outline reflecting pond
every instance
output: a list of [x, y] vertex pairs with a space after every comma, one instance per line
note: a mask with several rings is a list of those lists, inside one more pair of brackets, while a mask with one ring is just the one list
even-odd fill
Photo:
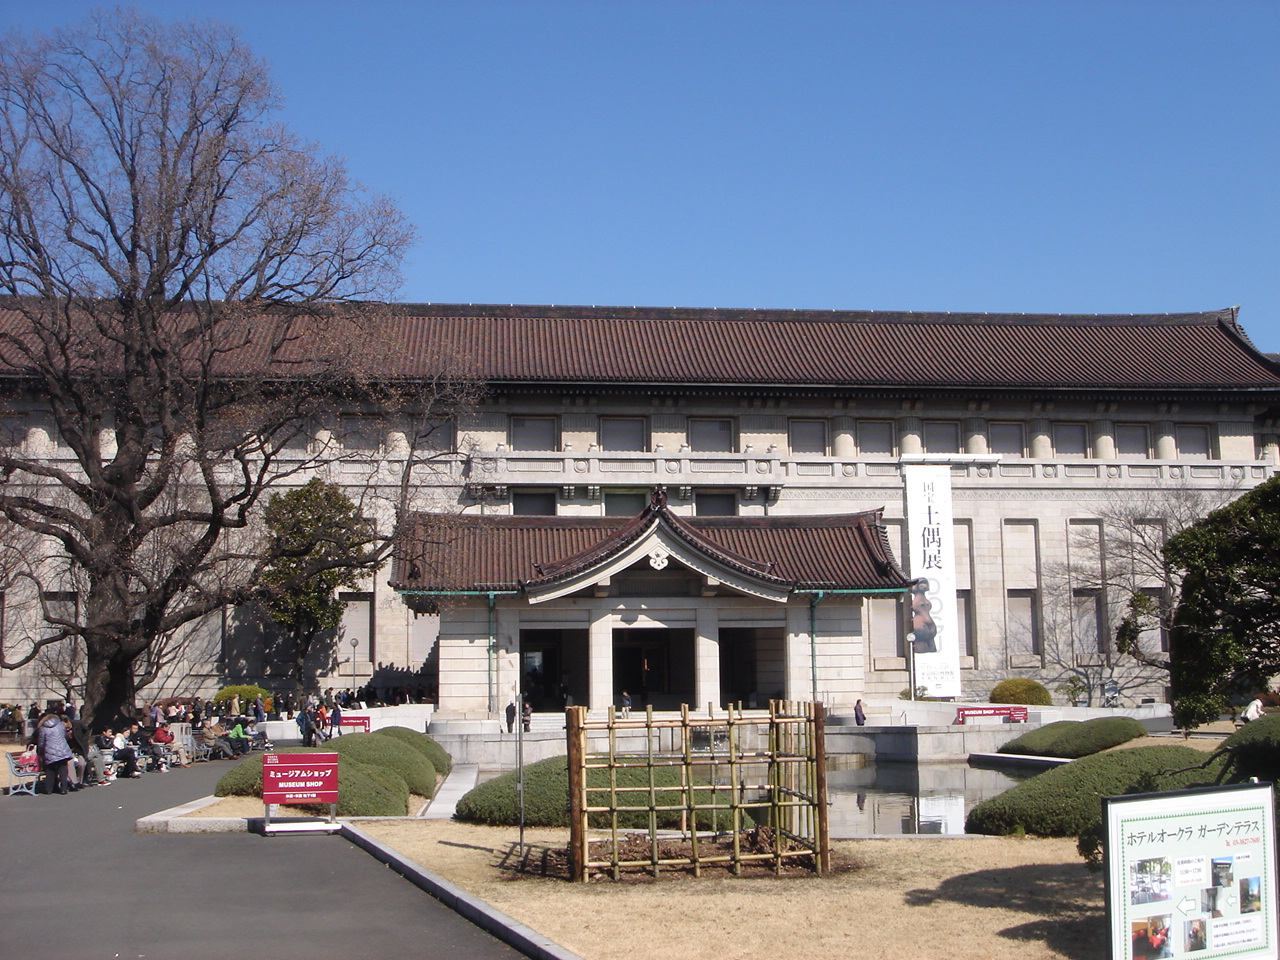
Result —
[[997, 795], [1041, 771], [1005, 768], [1000, 770], [976, 768], [964, 763], [917, 764], [888, 762], [852, 769], [830, 771], [828, 775], [828, 797], [830, 804], [830, 835], [835, 838], [914, 834], [963, 835], [966, 814], [981, 801]]

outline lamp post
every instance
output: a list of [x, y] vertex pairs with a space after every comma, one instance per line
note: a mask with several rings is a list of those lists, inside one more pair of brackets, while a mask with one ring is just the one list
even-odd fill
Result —
[[352, 697], [355, 698], [357, 688], [355, 680], [356, 674], [356, 652], [359, 645], [359, 638], [352, 637], [349, 642], [352, 649], [351, 661], [352, 671], [352, 684], [351, 689]]

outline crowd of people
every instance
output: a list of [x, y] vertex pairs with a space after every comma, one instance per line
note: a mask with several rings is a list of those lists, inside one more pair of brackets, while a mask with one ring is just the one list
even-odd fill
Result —
[[[27, 713], [25, 749], [15, 759], [19, 772], [41, 772], [40, 792], [64, 795], [85, 788], [108, 785], [119, 778], [138, 779], [147, 771], [162, 773], [189, 766], [197, 759], [193, 752], [209, 759], [237, 759], [257, 747], [271, 750], [272, 744], [258, 724], [265, 720], [265, 706], [261, 698], [247, 706], [248, 713], [216, 713], [214, 704], [197, 697], [183, 703], [145, 704], [140, 716], [125, 716], [93, 729], [77, 715], [75, 705], [69, 702], [42, 714], [34, 703]], [[191, 740], [175, 735], [174, 724], [191, 724]]]

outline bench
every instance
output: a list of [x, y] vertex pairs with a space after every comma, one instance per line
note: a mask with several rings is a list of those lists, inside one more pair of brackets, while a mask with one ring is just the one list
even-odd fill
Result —
[[42, 771], [32, 771], [20, 768], [17, 763], [15, 753], [6, 753], [10, 773], [9, 788], [9, 795], [24, 793], [34, 796], [36, 785], [42, 775]]
[[1004, 722], [1026, 722], [1028, 718], [1028, 708], [1024, 706], [1009, 706], [957, 707], [955, 724], [963, 725], [969, 717], [1002, 717]]

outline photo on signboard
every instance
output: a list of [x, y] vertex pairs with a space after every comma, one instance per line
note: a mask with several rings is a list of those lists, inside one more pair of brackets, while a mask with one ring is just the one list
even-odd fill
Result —
[[1240, 909], [1241, 914], [1256, 912], [1261, 909], [1261, 877], [1246, 877], [1239, 880]]
[[1230, 887], [1233, 883], [1233, 857], [1214, 857], [1212, 861], [1213, 883], [1215, 887]]
[[1172, 876], [1172, 866], [1169, 858], [1153, 858], [1134, 862], [1130, 868], [1130, 903], [1136, 905], [1169, 900]]
[[1154, 960], [1172, 956], [1172, 949], [1169, 943], [1170, 927], [1170, 915], [1153, 916], [1131, 923], [1132, 960]]
[[1182, 951], [1186, 953], [1207, 949], [1207, 933], [1205, 919], [1195, 919], [1184, 922], [1184, 941]]
[[1201, 889], [1201, 912], [1208, 914], [1212, 918], [1220, 918], [1224, 915], [1220, 908], [1219, 893], [1225, 888], [1213, 887]]

